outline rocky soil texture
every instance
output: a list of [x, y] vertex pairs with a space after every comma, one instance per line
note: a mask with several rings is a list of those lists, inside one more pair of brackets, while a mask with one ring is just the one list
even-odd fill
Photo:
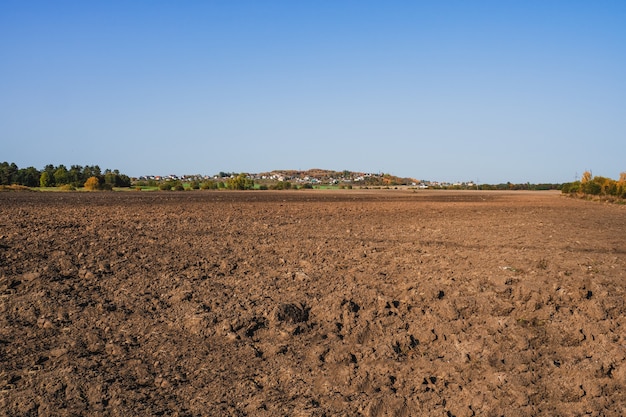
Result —
[[626, 208], [565, 198], [552, 192], [338, 191], [311, 191], [111, 193], [0, 193], [0, 415], [22, 416], [127, 415], [208, 416], [578, 416], [618, 416], [626, 414]]

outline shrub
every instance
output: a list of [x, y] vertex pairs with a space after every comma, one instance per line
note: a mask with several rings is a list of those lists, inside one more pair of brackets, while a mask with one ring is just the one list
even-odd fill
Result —
[[163, 182], [158, 185], [159, 190], [168, 191], [169, 191], [173, 188], [172, 187], [171, 183], [167, 182]]
[[589, 181], [587, 182], [582, 184], [582, 190], [585, 194], [598, 195], [600, 194], [602, 190], [602, 186], [598, 183], [593, 181]]
[[254, 188], [254, 181], [250, 178], [248, 178], [246, 174], [242, 173], [235, 177], [231, 178], [227, 181], [227, 188], [235, 190], [248, 190]]
[[209, 180], [210, 181], [206, 181], [201, 184], [200, 185], [200, 189], [204, 190], [213, 189], [217, 189], [218, 187], [217, 183]]
[[292, 184], [290, 182], [286, 181], [280, 181], [275, 184], [273, 184], [270, 188], [273, 190], [286, 190], [291, 188], [292, 186]]
[[11, 185], [0, 185], [0, 191], [31, 191], [31, 189], [27, 186], [17, 184], [13, 184]]
[[614, 201], [616, 196], [619, 199], [626, 198], [626, 173], [621, 173], [618, 181], [608, 178], [600, 176], [592, 177], [590, 171], [585, 171], [580, 181], [562, 184], [561, 189], [562, 193], [577, 194], [589, 198], [592, 196], [598, 196], [602, 199], [606, 199], [609, 201]]
[[88, 178], [86, 182], [84, 184], [84, 188], [91, 191], [98, 190], [100, 187], [99, 181], [97, 177], [93, 176], [89, 178]]

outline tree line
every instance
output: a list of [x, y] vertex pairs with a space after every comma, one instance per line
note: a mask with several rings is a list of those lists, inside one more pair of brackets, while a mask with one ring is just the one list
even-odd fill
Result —
[[62, 164], [56, 166], [52, 164], [48, 164], [41, 171], [34, 167], [20, 168], [14, 163], [2, 162], [0, 165], [0, 185], [21, 185], [29, 187], [51, 187], [68, 186], [77, 188], [83, 187], [88, 180], [93, 177], [97, 179], [98, 183], [97, 188], [102, 189], [110, 189], [114, 187], [131, 187], [131, 178], [115, 169], [116, 170], [105, 169], [103, 172], [98, 165], [72, 165], [68, 168]]
[[600, 176], [592, 176], [591, 171], [585, 171], [579, 181], [563, 184], [561, 193], [579, 195], [588, 195], [604, 197], [615, 197], [623, 199], [626, 199], [626, 172], [622, 172], [618, 180], [613, 180], [613, 179]]
[[524, 190], [536, 191], [555, 190], [561, 190], [562, 184], [558, 183], [516, 183], [506, 182], [508, 183], [490, 184], [468, 184], [439, 186], [435, 186], [430, 188], [439, 188], [451, 190]]

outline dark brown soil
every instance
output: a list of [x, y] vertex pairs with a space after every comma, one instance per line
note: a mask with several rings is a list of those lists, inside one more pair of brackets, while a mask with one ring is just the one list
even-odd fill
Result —
[[453, 192], [385, 190], [313, 191], [277, 192], [45, 193], [0, 193], [0, 415], [22, 416], [119, 415], [217, 416], [531, 416], [623, 416], [626, 405], [626, 208], [565, 198], [553, 192]]

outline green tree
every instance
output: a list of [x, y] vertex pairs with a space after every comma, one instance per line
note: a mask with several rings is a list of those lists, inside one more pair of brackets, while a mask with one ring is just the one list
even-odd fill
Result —
[[86, 179], [84, 179], [82, 175], [83, 167], [79, 165], [72, 165], [69, 170], [67, 175], [68, 181], [69, 183], [75, 187], [78, 187], [86, 181]]
[[82, 179], [86, 180], [87, 179], [93, 176], [100, 177], [101, 175], [101, 170], [99, 166], [98, 165], [94, 165], [92, 166], [87, 166], [83, 167], [82, 174]]
[[51, 185], [51, 181], [49, 173], [46, 171], [45, 171], [41, 174], [40, 179], [40, 187], [50, 187]]
[[131, 187], [131, 182], [130, 178], [126, 175], [120, 173], [117, 169], [112, 171], [107, 168], [104, 175], [104, 183], [108, 185], [108, 187]]
[[56, 169], [53, 164], [49, 164], [45, 166], [43, 171], [47, 172], [48, 174], [49, 182], [49, 186], [55, 186], [54, 173]]
[[116, 186], [116, 174], [107, 169], [106, 171], [105, 169], [104, 180], [105, 184], [109, 184], [112, 187]]
[[58, 167], [54, 172], [53, 176], [54, 176], [55, 183], [57, 186], [70, 183], [69, 182], [68, 171], [66, 167], [62, 164], [58, 166]]
[[36, 187], [40, 185], [40, 172], [35, 168], [31, 166], [27, 168], [19, 170], [16, 177], [16, 183], [23, 185], [30, 187]]
[[131, 185], [131, 178], [124, 174], [118, 174], [116, 178], [116, 181], [117, 187], [130, 187]]
[[10, 185], [16, 182], [15, 177], [18, 171], [18, 166], [14, 163], [9, 164], [8, 162], [4, 162], [0, 164], [0, 185]]

